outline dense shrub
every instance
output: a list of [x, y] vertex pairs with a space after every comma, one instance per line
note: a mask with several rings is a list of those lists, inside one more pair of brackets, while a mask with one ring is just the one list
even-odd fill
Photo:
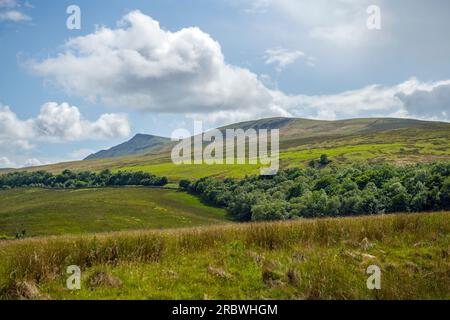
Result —
[[93, 187], [116, 186], [129, 186], [133, 185], [146, 186], [165, 186], [168, 182], [167, 177], [160, 177], [144, 172], [122, 172], [112, 173], [108, 170], [101, 171], [100, 173], [96, 173], [87, 171], [77, 173], [69, 170], [64, 170], [61, 174], [55, 175], [51, 173], [43, 171], [31, 172], [17, 172], [5, 174], [0, 176], [0, 189], [23, 187], [36, 187], [59, 188], [74, 188]]
[[330, 166], [324, 169], [312, 168], [297, 168], [284, 170], [273, 176], [251, 176], [241, 180], [204, 178], [194, 182], [186, 181], [179, 182], [181, 188], [201, 196], [211, 204], [226, 208], [232, 218], [239, 221], [264, 220], [284, 220], [299, 217], [315, 217], [365, 215], [398, 212], [412, 212], [450, 209], [450, 162], [439, 162], [431, 164], [421, 164], [405, 166], [397, 166], [386, 164], [358, 164], [346, 167], [338, 167]]

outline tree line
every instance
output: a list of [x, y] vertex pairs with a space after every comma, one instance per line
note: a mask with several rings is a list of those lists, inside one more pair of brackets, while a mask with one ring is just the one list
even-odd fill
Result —
[[315, 167], [286, 169], [273, 176], [249, 176], [242, 180], [205, 178], [196, 181], [180, 180], [180, 188], [192, 193], [200, 195], [206, 201], [216, 206], [226, 208], [231, 218], [238, 221], [284, 220], [302, 217], [327, 217], [365, 215], [400, 212], [414, 212], [450, 209], [450, 162], [438, 162], [430, 164], [422, 164], [403, 166], [396, 166], [388, 164], [359, 164], [342, 167], [331, 166], [320, 169]]
[[65, 170], [61, 173], [55, 175], [49, 172], [42, 171], [30, 172], [16, 172], [0, 175], [0, 188], [34, 187], [57, 188], [72, 188], [95, 187], [118, 186], [164, 186], [169, 182], [165, 176], [161, 177], [145, 172], [121, 172], [113, 173], [109, 170], [104, 170], [98, 173], [88, 171], [78, 172], [74, 172], [70, 170]]

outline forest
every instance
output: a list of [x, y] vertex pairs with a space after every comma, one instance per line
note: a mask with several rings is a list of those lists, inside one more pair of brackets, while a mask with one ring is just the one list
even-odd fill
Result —
[[74, 172], [70, 170], [64, 170], [62, 173], [55, 175], [49, 172], [42, 171], [32, 172], [16, 172], [0, 175], [0, 188], [4, 189], [22, 187], [68, 188], [102, 187], [113, 186], [165, 186], [168, 182], [167, 177], [160, 177], [144, 172], [121, 172], [113, 173], [109, 170], [104, 170], [98, 173], [88, 171], [78, 172]]
[[207, 202], [226, 209], [231, 219], [238, 221], [257, 221], [286, 220], [299, 218], [330, 217], [380, 214], [385, 213], [434, 211], [450, 209], [450, 162], [434, 162], [436, 163], [399, 166], [387, 164], [358, 164], [341, 167], [333, 166], [284, 169], [274, 176], [249, 176], [241, 180], [227, 179], [205, 178], [194, 181], [184, 180], [180, 181], [180, 189], [199, 195]]

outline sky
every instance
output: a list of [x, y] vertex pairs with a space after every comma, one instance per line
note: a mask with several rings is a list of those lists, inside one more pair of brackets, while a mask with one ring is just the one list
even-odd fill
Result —
[[[193, 132], [193, 120], [200, 120], [209, 128], [240, 121], [276, 116], [331, 120], [361, 117], [397, 117], [441, 121], [450, 121], [450, 2], [446, 0], [204, 0], [101, 1], [0, 0], [0, 167], [21, 167], [81, 159], [93, 152], [116, 145], [141, 132], [170, 137], [174, 130], [184, 128]], [[80, 20], [73, 20], [73, 11], [67, 12], [68, 7], [75, 5], [80, 9]], [[68, 28], [68, 22], [80, 21], [80, 29]]]

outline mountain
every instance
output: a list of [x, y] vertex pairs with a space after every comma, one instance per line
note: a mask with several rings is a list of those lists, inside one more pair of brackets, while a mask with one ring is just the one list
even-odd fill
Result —
[[359, 133], [364, 134], [372, 132], [377, 132], [400, 129], [411, 128], [425, 128], [428, 126], [433, 126], [444, 125], [449, 127], [448, 123], [433, 122], [408, 119], [386, 118], [369, 118], [331, 121], [303, 119], [301, 118], [269, 118], [259, 120], [243, 122], [230, 125], [220, 128], [220, 130], [240, 128], [244, 130], [253, 129], [257, 130], [264, 129], [270, 130], [273, 129], [280, 129], [280, 133], [282, 140], [291, 139], [339, 135], [339, 136]]
[[[317, 159], [323, 154], [327, 154], [334, 163], [351, 163], [357, 161], [384, 162], [403, 164], [437, 161], [450, 159], [450, 123], [443, 122], [388, 118], [374, 118], [328, 121], [293, 118], [270, 118], [233, 124], [219, 128], [222, 132], [228, 129], [280, 129], [280, 167], [301, 166], [307, 165], [310, 160]], [[171, 159], [171, 149], [176, 143], [167, 138], [139, 134], [129, 141], [105, 151], [99, 152], [88, 157], [88, 161], [74, 161], [36, 167], [15, 169], [19, 171], [36, 171], [41, 170], [59, 173], [66, 169], [77, 171], [97, 171], [105, 169], [118, 170], [140, 170], [166, 176], [172, 180], [200, 178], [206, 176], [229, 177], [240, 177], [258, 172], [258, 166], [221, 166], [195, 165], [176, 166]]]
[[[430, 130], [435, 129], [445, 130], [450, 129], [450, 124], [439, 122], [433, 122], [408, 119], [386, 118], [368, 118], [330, 121], [292, 118], [277, 117], [271, 118], [242, 122], [221, 127], [218, 129], [224, 133], [228, 129], [241, 129], [246, 130], [253, 129], [257, 130], [265, 129], [269, 130], [276, 129], [280, 129], [280, 135], [281, 149], [284, 149], [314, 142], [318, 142], [322, 141], [354, 136], [367, 137], [377, 133], [398, 132], [397, 130], [401, 130], [410, 129], [410, 136], [415, 134], [414, 129]], [[169, 138], [160, 137], [151, 135], [138, 134], [131, 140], [114, 147], [108, 150], [104, 150], [89, 156], [84, 160], [90, 160], [112, 158], [127, 156], [140, 155], [152, 153], [162, 153], [168, 149], [173, 144]]]
[[89, 155], [85, 160], [92, 160], [110, 158], [120, 157], [125, 156], [145, 154], [161, 151], [166, 146], [171, 143], [171, 139], [152, 135], [141, 134], [137, 134], [130, 140], [107, 150], [103, 150], [93, 154]]

